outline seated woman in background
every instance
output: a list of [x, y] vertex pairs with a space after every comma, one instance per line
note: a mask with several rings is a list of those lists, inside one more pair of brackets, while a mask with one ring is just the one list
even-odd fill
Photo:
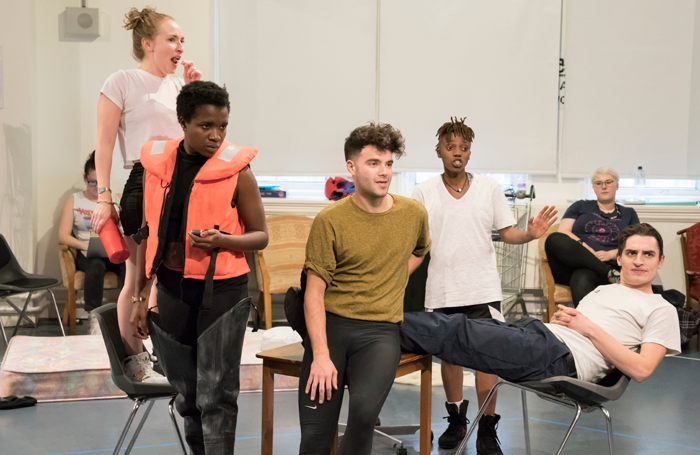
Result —
[[589, 293], [601, 284], [619, 283], [619, 267], [617, 263], [617, 243], [620, 232], [627, 226], [640, 223], [635, 209], [621, 206], [614, 201], [619, 185], [619, 175], [613, 168], [601, 167], [593, 173], [592, 184], [598, 200], [580, 200], [571, 205], [564, 214], [557, 233], [550, 234], [545, 243], [545, 249], [555, 283], [570, 286], [574, 307]]
[[[84, 289], [84, 308], [87, 313], [102, 305], [104, 276], [108, 270], [119, 274], [123, 268], [122, 264], [113, 264], [106, 258], [86, 258], [91, 230], [91, 218], [98, 201], [97, 182], [95, 167], [95, 154], [93, 150], [84, 166], [84, 180], [86, 184], [86, 190], [77, 192], [70, 196], [64, 203], [61, 215], [58, 234], [59, 243], [72, 247], [78, 250], [75, 260], [76, 270], [85, 272]], [[114, 203], [118, 202], [118, 196], [114, 195], [112, 198]]]

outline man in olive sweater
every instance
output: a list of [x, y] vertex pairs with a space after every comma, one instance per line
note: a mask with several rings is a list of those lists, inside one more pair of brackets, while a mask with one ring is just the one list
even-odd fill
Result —
[[356, 192], [325, 209], [315, 218], [307, 243], [305, 268], [307, 279], [304, 307], [308, 335], [304, 340], [305, 352], [299, 386], [299, 410], [302, 435], [299, 454], [328, 454], [333, 442], [345, 386], [348, 386], [350, 398], [347, 428], [338, 453], [348, 455], [371, 455], [373, 428], [381, 408], [391, 388], [401, 354], [399, 339], [399, 324], [403, 319], [403, 297], [409, 275], [420, 263], [430, 247], [427, 212], [421, 204], [408, 198], [389, 194], [388, 189], [391, 182], [393, 159], [404, 155], [404, 141], [399, 131], [389, 125], [371, 123], [353, 131], [344, 143], [347, 169], [353, 177]]

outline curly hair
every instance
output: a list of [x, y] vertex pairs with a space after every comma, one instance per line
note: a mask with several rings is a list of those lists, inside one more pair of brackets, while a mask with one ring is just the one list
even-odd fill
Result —
[[647, 223], [640, 223], [628, 226], [621, 232], [618, 238], [618, 257], [622, 256], [626, 245], [626, 241], [632, 236], [636, 235], [643, 236], [652, 237], [656, 239], [659, 249], [659, 257], [663, 257], [663, 239], [661, 235], [654, 227]]
[[390, 151], [397, 159], [405, 155], [405, 142], [400, 131], [394, 128], [390, 124], [369, 122], [368, 125], [362, 126], [354, 129], [346, 139], [344, 147], [345, 159], [350, 160], [356, 157], [362, 150], [366, 146], [371, 145], [380, 150]]
[[440, 141], [442, 138], [452, 136], [450, 135], [460, 136], [465, 140], [473, 143], [475, 135], [472, 129], [464, 123], [466, 117], [460, 119], [456, 117], [451, 117], [451, 121], [443, 124], [438, 130], [436, 135], [438, 138], [438, 142], [436, 146], [436, 151], [440, 152]]
[[142, 61], [145, 55], [142, 45], [142, 39], [145, 38], [151, 40], [155, 39], [158, 33], [158, 26], [161, 21], [165, 19], [169, 19], [174, 20], [171, 16], [156, 12], [157, 9], [147, 6], [140, 11], [136, 8], [132, 8], [125, 14], [124, 27], [127, 30], [133, 30], [132, 35], [132, 55], [138, 62]]
[[176, 109], [178, 120], [181, 122], [189, 123], [194, 116], [198, 107], [202, 105], [212, 105], [221, 108], [226, 107], [230, 113], [230, 106], [229, 95], [225, 87], [221, 87], [213, 82], [207, 81], [193, 81], [183, 87], [178, 96]]

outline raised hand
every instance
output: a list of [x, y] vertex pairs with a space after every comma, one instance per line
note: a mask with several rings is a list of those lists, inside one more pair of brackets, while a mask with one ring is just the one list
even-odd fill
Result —
[[536, 217], [531, 217], [528, 224], [528, 228], [527, 232], [533, 239], [537, 239], [544, 235], [551, 226], [555, 223], [557, 219], [556, 215], [558, 212], [554, 206], [545, 206]]

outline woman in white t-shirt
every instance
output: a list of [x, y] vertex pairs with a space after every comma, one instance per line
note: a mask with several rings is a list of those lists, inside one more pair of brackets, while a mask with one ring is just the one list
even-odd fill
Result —
[[[143, 198], [142, 180], [143, 168], [139, 162], [141, 146], [152, 140], [178, 139], [183, 133], [176, 116], [176, 98], [183, 85], [201, 78], [201, 72], [190, 62], [182, 60], [184, 39], [181, 28], [172, 17], [156, 12], [154, 8], [147, 7], [140, 11], [133, 7], [126, 15], [125, 28], [132, 31], [133, 41], [132, 56], [141, 63], [138, 68], [118, 71], [109, 77], [102, 88], [97, 109], [97, 134], [96, 157], [98, 188], [98, 199], [107, 203], [99, 204], [92, 215], [92, 224], [98, 233], [109, 217], [117, 218], [117, 213], [108, 203], [110, 199], [110, 176], [114, 146], [118, 138], [125, 169], [132, 169], [123, 192], [121, 222], [131, 255], [126, 264], [125, 282], [118, 301], [118, 314], [119, 324], [126, 351], [125, 368], [135, 381], [161, 383], [166, 381], [164, 377], [152, 371], [149, 355], [143, 351], [142, 341], [134, 337], [131, 330], [130, 318], [136, 273], [136, 258], [137, 244], [131, 237], [141, 227]], [[184, 81], [173, 76], [179, 62], [184, 66]]]
[[[97, 181], [96, 177], [94, 152], [93, 150], [84, 166], [84, 180], [86, 184], [86, 189], [72, 194], [64, 203], [61, 215], [58, 234], [60, 243], [74, 248], [78, 250], [75, 260], [76, 269], [85, 273], [84, 290], [85, 311], [89, 312], [102, 305], [104, 275], [109, 271], [119, 274], [123, 268], [122, 264], [114, 264], [105, 258], [87, 258], [87, 252], [91, 231], [91, 217], [97, 204]], [[119, 199], [117, 195], [112, 195], [113, 202], [118, 203]]]

